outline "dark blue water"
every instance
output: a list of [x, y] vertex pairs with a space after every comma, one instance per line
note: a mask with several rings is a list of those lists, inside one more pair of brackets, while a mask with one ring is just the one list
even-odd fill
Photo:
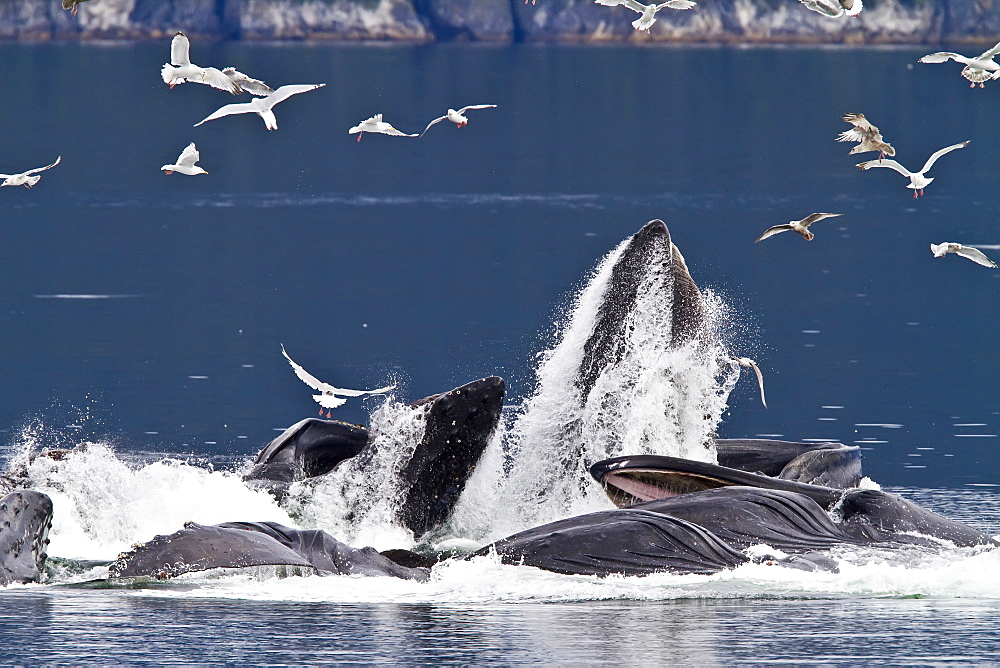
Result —
[[[121, 453], [163, 453], [229, 461], [253, 454], [279, 430], [316, 410], [280, 353], [280, 343], [312, 373], [338, 386], [368, 388], [397, 381], [402, 399], [415, 399], [493, 373], [508, 379], [512, 404], [531, 392], [534, 361], [575, 290], [599, 258], [653, 217], [665, 219], [696, 280], [729, 303], [731, 350], [755, 358], [765, 373], [768, 410], [748, 376], [734, 390], [720, 434], [861, 442], [866, 474], [883, 484], [937, 489], [950, 516], [995, 530], [997, 461], [998, 273], [954, 256], [932, 259], [928, 244], [956, 240], [999, 257], [997, 177], [996, 86], [970, 91], [955, 67], [914, 64], [922, 49], [813, 49], [235, 45], [194, 42], [195, 62], [235, 66], [272, 84], [325, 82], [328, 86], [278, 105], [279, 131], [268, 133], [257, 116], [232, 117], [191, 128], [230, 97], [194, 83], [169, 90], [158, 77], [168, 45], [0, 45], [0, 68], [8, 93], [0, 104], [0, 171], [15, 172], [63, 159], [36, 187], [0, 190], [0, 441], [17, 446], [28, 427], [46, 446], [110, 440]], [[432, 594], [354, 592], [343, 599], [328, 585], [251, 583], [145, 591], [38, 588], [6, 592], [0, 604], [0, 641], [6, 660], [30, 662], [444, 662], [927, 663], [996, 661], [999, 645], [993, 622], [1000, 593], [978, 592], [972, 560], [959, 575], [944, 567], [883, 577], [876, 564], [829, 584], [737, 578], [738, 585], [673, 582], [646, 587], [528, 579], [505, 590], [511, 576], [444, 577]], [[912, 170], [940, 147], [970, 139], [969, 147], [940, 159], [924, 199], [913, 200], [903, 178], [887, 170], [858, 171], [849, 145], [833, 142], [846, 112], [865, 112]], [[419, 140], [366, 135], [358, 144], [346, 129], [375, 113], [411, 133], [448, 109], [476, 102], [500, 105], [471, 115], [466, 129], [440, 124]], [[842, 217], [817, 223], [812, 244], [789, 233], [754, 245], [761, 230], [814, 211], [842, 212]], [[164, 176], [159, 169], [195, 140], [209, 176]], [[377, 400], [351, 400], [335, 417], [363, 423]]]
[[[418, 398], [493, 372], [509, 379], [513, 401], [530, 390], [532, 362], [566, 297], [604, 253], [651, 218], [665, 219], [699, 283], [723, 294], [733, 309], [734, 351], [755, 357], [765, 371], [770, 409], [762, 410], [750, 381], [738, 387], [721, 430], [727, 436], [763, 434], [869, 442], [866, 469], [881, 480], [932, 487], [996, 481], [996, 375], [997, 273], [953, 257], [931, 261], [930, 242], [995, 243], [997, 137], [991, 130], [996, 89], [969, 90], [952, 67], [915, 64], [920, 49], [814, 49], [215, 45], [195, 43], [196, 61], [235, 64], [273, 84], [327, 82], [326, 88], [288, 100], [277, 109], [280, 130], [269, 134], [255, 115], [232, 117], [191, 128], [230, 97], [199, 84], [168, 89], [156, 76], [166, 45], [2, 45], [0, 68], [13, 94], [0, 107], [4, 170], [16, 171], [64, 157], [34, 190], [4, 188], [0, 253], [0, 376], [8, 390], [0, 408], [0, 427], [10, 432], [37, 416], [50, 428], [78, 423], [131, 449], [252, 454], [273, 432], [312, 412], [312, 402], [279, 353], [280, 342], [311, 372], [342, 387], [374, 387], [396, 380], [404, 398]], [[904, 179], [888, 170], [858, 171], [848, 145], [833, 142], [848, 111], [866, 112], [912, 169], [941, 146], [971, 138], [970, 146], [939, 161], [924, 199], [913, 201]], [[357, 145], [346, 129], [378, 111], [403, 131], [417, 131], [449, 106], [489, 102], [500, 107], [478, 112], [463, 130], [441, 123], [419, 141], [370, 135]], [[816, 210], [843, 212], [843, 217], [818, 223], [813, 244], [787, 234], [754, 246], [760, 230]], [[210, 176], [165, 176], [157, 169], [195, 140]], [[337, 417], [364, 423], [368, 408], [354, 400]], [[57, 299], [58, 294], [110, 295], [104, 299]]]

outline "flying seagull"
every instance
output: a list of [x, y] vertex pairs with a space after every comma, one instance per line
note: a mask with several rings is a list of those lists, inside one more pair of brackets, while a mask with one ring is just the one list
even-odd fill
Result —
[[368, 394], [382, 394], [395, 388], [395, 384], [373, 390], [366, 391], [337, 388], [319, 380], [310, 374], [301, 366], [292, 360], [281, 343], [282, 353], [292, 367], [297, 377], [310, 387], [318, 392], [313, 398], [321, 407], [319, 414], [323, 414], [323, 408], [328, 409], [326, 417], [330, 417], [329, 410], [343, 405], [348, 400], [344, 397], [356, 397]]
[[952, 145], [939, 150], [930, 156], [920, 171], [916, 173], [911, 172], [894, 160], [867, 161], [856, 165], [857, 169], [866, 170], [878, 167], [890, 168], [908, 178], [910, 182], [907, 188], [913, 189], [915, 199], [923, 194], [923, 189], [935, 179], [925, 175], [938, 158], [949, 152], [968, 146], [969, 140], [961, 143]]
[[795, 231], [809, 241], [813, 240], [814, 234], [807, 228], [812, 224], [820, 220], [831, 217], [835, 217], [843, 215], [838, 213], [812, 213], [801, 220], [773, 226], [767, 229], [755, 242], [756, 243], [770, 237], [785, 231]]
[[195, 164], [200, 159], [200, 155], [193, 141], [182, 151], [175, 164], [165, 164], [160, 169], [169, 175], [176, 172], [187, 175], [209, 174], [201, 167]]
[[766, 409], [767, 407], [764, 392], [764, 383], [762, 374], [758, 366], [754, 360], [744, 357], [730, 357], [730, 362], [745, 368], [752, 368], [756, 375], [759, 387], [762, 404]]
[[594, 0], [598, 4], [611, 7], [622, 5], [642, 15], [631, 24], [638, 31], [648, 31], [656, 19], [655, 14], [660, 10], [665, 8], [678, 9], [690, 9], [696, 6], [696, 3], [689, 0], [671, 0], [667, 2], [647, 4], [643, 4], [634, 0]]
[[267, 130], [274, 130], [278, 129], [277, 121], [272, 109], [277, 104], [296, 94], [307, 92], [325, 86], [325, 84], [294, 84], [281, 86], [273, 92], [265, 97], [255, 98], [246, 103], [236, 103], [225, 105], [217, 110], [194, 126], [197, 127], [209, 121], [230, 115], [249, 113], [257, 113], [264, 121]]
[[0, 174], [0, 179], [4, 180], [0, 183], [0, 187], [9, 186], [19, 186], [23, 185], [30, 190], [41, 178], [37, 173], [53, 168], [61, 162], [61, 156], [58, 156], [55, 162], [47, 166], [30, 170], [22, 173], [9, 175], [10, 174]]
[[974, 87], [978, 83], [980, 88], [984, 88], [984, 81], [1000, 78], [1000, 66], [994, 61], [994, 57], [1000, 53], [1000, 43], [999, 43], [975, 58], [969, 58], [953, 52], [937, 52], [921, 57], [918, 62], [925, 63], [941, 63], [953, 60], [966, 65], [960, 73], [965, 78], [971, 82], [969, 87]]
[[375, 115], [363, 121], [349, 130], [349, 134], [358, 134], [358, 141], [359, 143], [364, 132], [379, 133], [394, 136], [415, 137], [419, 137], [419, 134], [409, 134], [401, 132], [388, 123], [383, 121], [383, 114], [375, 114]]
[[494, 108], [498, 105], [492, 104], [483, 104], [481, 105], [472, 105], [466, 106], [456, 111], [456, 110], [449, 108], [446, 114], [431, 121], [420, 135], [421, 136], [434, 125], [442, 121], [447, 120], [451, 121], [459, 128], [463, 127], [468, 124], [468, 119], [464, 114], [469, 110], [474, 110], [490, 108]]
[[813, 11], [831, 18], [838, 18], [844, 16], [856, 16], [863, 10], [863, 4], [862, 0], [800, 0], [801, 4]]
[[184, 33], [178, 31], [172, 40], [170, 62], [165, 64], [161, 69], [161, 75], [164, 81], [172, 88], [177, 85], [187, 82], [199, 83], [208, 85], [235, 95], [243, 91], [231, 78], [221, 71], [214, 67], [203, 68], [191, 63], [189, 54], [190, 42]]
[[232, 67], [227, 67], [221, 71], [243, 91], [247, 92], [255, 96], [266, 96], [271, 94], [275, 91], [262, 81], [248, 76]]
[[853, 125], [853, 129], [842, 132], [836, 139], [840, 142], [859, 142], [850, 152], [849, 155], [874, 151], [879, 151], [880, 159], [895, 155], [895, 150], [891, 145], [884, 141], [879, 129], [868, 121], [864, 115], [859, 113], [849, 113], [842, 117], [844, 121]]
[[930, 244], [930, 248], [934, 256], [939, 258], [944, 256], [948, 253], [953, 253], [971, 260], [983, 266], [994, 268], [998, 266], [978, 249], [953, 242], [945, 242], [940, 244]]
[[71, 10], [71, 13], [75, 15], [78, 11], [78, 4], [87, 0], [62, 0], [62, 8], [65, 10]]

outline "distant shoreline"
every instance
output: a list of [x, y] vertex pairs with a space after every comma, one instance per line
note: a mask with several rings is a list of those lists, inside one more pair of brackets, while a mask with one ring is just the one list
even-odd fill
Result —
[[583, 44], [826, 45], [857, 46], [967, 44], [992, 45], [1000, 41], [1000, 3], [984, 3], [980, 0], [866, 0], [863, 11], [856, 17], [831, 18], [810, 10], [795, 0], [698, 0], [695, 9], [661, 11], [648, 32], [636, 31], [631, 24], [637, 14], [627, 8], [597, 5], [591, 0], [493, 0], [83, 0], [76, 15], [62, 9], [60, 0], [1, 0], [0, 5], [0, 43], [164, 41], [180, 30], [195, 39], [224, 41], [324, 43], [492, 43]]

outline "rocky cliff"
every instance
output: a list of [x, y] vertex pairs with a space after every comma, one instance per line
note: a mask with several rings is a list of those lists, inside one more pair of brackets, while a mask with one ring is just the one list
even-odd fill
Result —
[[75, 16], [61, 8], [60, 0], [0, 0], [0, 39], [28, 40], [113, 39], [158, 39], [180, 30], [193, 35], [256, 40], [281, 39], [341, 40], [591, 42], [753, 42], [882, 44], [889, 43], [979, 42], [992, 44], [1000, 38], [1000, 3], [995, 0], [868, 0], [860, 17], [832, 19], [807, 10], [796, 0], [700, 0], [695, 10], [663, 10], [649, 32], [636, 32], [630, 24], [638, 15], [624, 7], [605, 7], [588, 0], [335, 0], [84, 0]]

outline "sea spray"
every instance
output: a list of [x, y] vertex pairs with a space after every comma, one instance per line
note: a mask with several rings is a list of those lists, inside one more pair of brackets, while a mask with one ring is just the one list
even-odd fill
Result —
[[23, 472], [29, 487], [51, 496], [55, 507], [49, 554], [58, 557], [110, 560], [133, 543], [147, 540], [158, 534], [169, 534], [179, 529], [186, 521], [213, 524], [250, 517], [257, 521], [274, 521], [289, 524], [291, 519], [268, 494], [247, 488], [239, 477], [231, 473], [210, 470], [171, 459], [135, 464], [120, 460], [108, 443], [83, 443], [57, 460], [44, 455], [34, 457]]
[[[589, 475], [588, 467], [596, 461], [623, 454], [662, 454], [715, 463], [711, 440], [739, 371], [724, 362], [729, 358], [719, 334], [729, 313], [721, 299], [707, 290], [691, 308], [701, 310], [701, 319], [685, 339], [678, 335], [685, 323], [674, 322], [674, 301], [679, 293], [676, 284], [686, 273], [682, 257], [668, 239], [636, 248], [635, 237], [623, 241], [598, 264], [588, 282], [573, 300], [562, 322], [556, 325], [555, 345], [540, 355], [535, 391], [508, 423], [503, 439], [495, 441], [482, 459], [490, 465], [479, 467], [456, 509], [452, 524], [455, 531], [479, 540], [491, 539], [564, 517], [612, 507], [602, 489]], [[624, 263], [636, 283], [631, 301], [613, 293], [616, 271]], [[609, 311], [622, 304], [628, 304], [628, 312]], [[610, 327], [613, 334], [596, 333], [598, 327]], [[600, 348], [604, 356], [593, 356], [594, 348]], [[492, 512], [492, 518], [484, 523], [484, 512]]]
[[425, 431], [428, 406], [414, 407], [394, 401], [387, 401], [371, 415], [369, 445], [361, 454], [344, 462], [333, 471], [325, 476], [293, 485], [285, 506], [303, 527], [323, 529], [343, 542], [353, 545], [369, 545], [379, 548], [412, 546], [414, 538], [398, 521], [399, 500], [401, 495], [401, 472], [411, 458]]

